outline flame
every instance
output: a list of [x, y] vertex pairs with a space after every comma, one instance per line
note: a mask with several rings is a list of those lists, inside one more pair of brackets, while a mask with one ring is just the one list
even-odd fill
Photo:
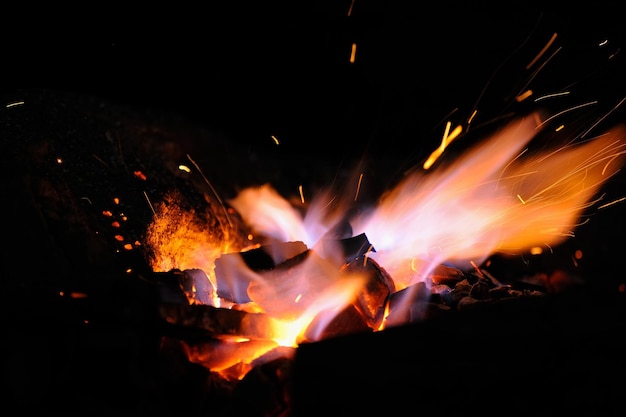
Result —
[[193, 209], [186, 209], [182, 203], [182, 197], [175, 190], [165, 197], [163, 202], [155, 208], [155, 216], [146, 233], [146, 243], [151, 250], [149, 262], [154, 271], [161, 271], [199, 269], [205, 273], [207, 282], [200, 284], [210, 294], [203, 294], [202, 298], [208, 297], [219, 304], [215, 292], [216, 285], [214, 273], [216, 259], [225, 252], [243, 250], [244, 246], [240, 237], [232, 235], [229, 228], [225, 227], [210, 213], [204, 216]]
[[389, 271], [400, 288], [424, 279], [433, 268], [442, 263], [450, 263], [467, 269], [471, 262], [481, 263], [492, 253], [519, 253], [534, 246], [555, 245], [572, 236], [584, 211], [594, 203], [591, 199], [603, 184], [619, 170], [624, 158], [623, 128], [617, 129], [586, 143], [564, 146], [545, 154], [529, 155], [525, 147], [537, 133], [534, 117], [527, 117], [509, 125], [447, 167], [428, 176], [417, 171], [405, 178], [398, 186], [383, 196], [376, 207], [368, 214], [352, 221], [355, 233], [365, 232], [378, 251], [371, 255]]
[[[368, 256], [384, 267], [393, 278], [397, 291], [423, 281], [438, 267], [446, 263], [463, 268], [475, 268], [496, 252], [511, 254], [557, 244], [572, 236], [586, 210], [602, 199], [594, 197], [605, 182], [619, 171], [626, 153], [623, 140], [626, 130], [621, 126], [582, 143], [570, 142], [564, 146], [542, 152], [530, 152], [529, 144], [546, 124], [535, 114], [513, 121], [454, 160], [427, 172], [413, 170], [393, 188], [383, 194], [376, 204], [353, 215], [328, 191], [315, 196], [307, 207], [293, 205], [268, 184], [245, 189], [227, 203], [240, 214], [244, 223], [266, 242], [304, 242], [306, 249], [297, 265], [261, 272], [253, 271], [238, 257], [224, 263], [224, 273], [243, 285], [238, 291], [249, 296], [250, 302], [238, 308], [268, 315], [272, 324], [267, 329], [267, 340], [238, 340], [220, 341], [206, 349], [190, 346], [186, 351], [190, 359], [230, 377], [242, 378], [254, 360], [278, 347], [295, 347], [304, 341], [317, 341], [326, 326], [339, 311], [353, 302], [367, 279], [357, 273], [346, 274], [341, 267], [346, 261], [336, 254], [342, 252], [324, 237], [348, 218], [353, 236], [364, 233], [375, 248]], [[212, 298], [216, 298], [216, 259], [245, 249], [227, 230], [209, 226], [192, 210], [185, 211], [173, 198], [160, 206], [148, 234], [148, 243], [154, 251], [152, 263], [155, 270], [196, 269], [206, 271]], [[274, 257], [286, 259], [290, 256], [284, 253]]]

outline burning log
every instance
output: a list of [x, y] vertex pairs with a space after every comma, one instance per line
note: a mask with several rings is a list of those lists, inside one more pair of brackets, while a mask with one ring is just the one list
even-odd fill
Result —
[[360, 311], [356, 308], [354, 304], [350, 304], [337, 314], [329, 321], [325, 321], [323, 315], [318, 316], [311, 322], [299, 344], [308, 343], [329, 338], [358, 333], [374, 331], [368, 324], [366, 319]]
[[247, 303], [251, 301], [248, 292], [248, 287], [256, 278], [258, 273], [271, 270], [291, 259], [296, 259], [307, 251], [307, 247], [300, 241], [295, 242], [282, 242], [266, 245], [246, 251], [223, 254], [215, 261], [215, 274], [217, 278], [217, 296], [235, 303]]
[[342, 270], [345, 273], [365, 274], [366, 278], [366, 282], [353, 304], [354, 307], [364, 319], [368, 326], [373, 329], [379, 329], [383, 321], [390, 297], [396, 290], [392, 277], [375, 261], [368, 257], [358, 258], [346, 265]]
[[[258, 277], [258, 273], [265, 279], [272, 279], [272, 277], [279, 277], [287, 270], [304, 261], [309, 255], [309, 249], [302, 241], [293, 241], [291, 242], [278, 242], [245, 251], [223, 254], [215, 262], [215, 272], [217, 283], [217, 296], [236, 303], [247, 303], [252, 301], [248, 293], [249, 288]], [[345, 262], [349, 262], [373, 249], [365, 234], [347, 237], [342, 233], [341, 237], [324, 239], [314, 250], [323, 257], [327, 257], [326, 251], [339, 251]]]

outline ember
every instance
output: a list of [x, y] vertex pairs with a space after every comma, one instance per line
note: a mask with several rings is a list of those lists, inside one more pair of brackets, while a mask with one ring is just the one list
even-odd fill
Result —
[[[508, 125], [475, 150], [467, 152], [455, 163], [428, 177], [413, 173], [381, 199], [379, 205], [343, 223], [348, 217], [345, 203], [323, 193], [321, 202], [313, 202], [304, 217], [267, 185], [243, 191], [229, 203], [262, 241], [270, 239], [284, 244], [266, 244], [259, 256], [235, 256], [210, 247], [197, 255], [211, 269], [186, 274], [188, 303], [249, 310], [232, 336], [240, 336], [245, 344], [214, 342], [188, 355], [192, 361], [205, 364], [209, 369], [233, 376], [232, 366], [238, 368], [237, 378], [244, 377], [250, 363], [278, 345], [288, 347], [343, 333], [384, 329], [428, 317], [418, 309], [425, 307], [433, 292], [446, 300], [444, 307], [458, 307], [492, 298], [509, 298], [515, 292], [478, 268], [474, 273], [479, 278], [469, 282], [462, 272], [483, 263], [495, 252], [522, 253], [535, 246], [553, 246], [572, 234], [584, 210], [595, 203], [592, 198], [601, 186], [619, 170], [626, 156], [625, 130], [616, 129], [578, 146], [572, 145], [525, 158], [522, 151], [536, 134], [539, 115], [535, 115]], [[362, 237], [374, 236], [376, 245], [363, 240], [360, 253], [346, 252], [338, 240], [327, 238], [340, 230], [350, 239], [353, 229]], [[216, 318], [196, 325], [168, 310], [163, 313], [165, 319], [181, 324], [205, 328], [213, 337], [229, 335], [214, 329]], [[163, 258], [162, 251], [177, 259], [157, 236], [150, 243], [157, 259]], [[158, 230], [161, 224], [174, 225], [179, 232], [176, 220], [157, 211], [152, 228]], [[434, 269], [443, 264], [455, 265], [447, 277], [433, 277]], [[345, 323], [329, 332], [325, 330], [336, 319]], [[228, 360], [212, 358], [225, 348]], [[256, 267], [245, 261], [245, 257], [261, 259]], [[358, 318], [345, 322], [346, 310]], [[198, 311], [186, 314], [195, 323], [194, 315], [205, 316]], [[180, 258], [185, 259], [188, 250], [184, 244]], [[184, 232], [183, 239], [188, 239], [195, 234]], [[441, 284], [444, 280], [453, 281], [453, 285]], [[335, 212], [325, 212], [330, 206]]]
[[[624, 342], [618, 337], [626, 328], [621, 233], [626, 139], [623, 57], [614, 36], [573, 39], [557, 24], [541, 19], [489, 20], [495, 29], [480, 45], [465, 41], [470, 34], [480, 38], [488, 11], [446, 15], [445, 27], [460, 26], [457, 46], [429, 47], [434, 34], [423, 32], [422, 18], [388, 6], [352, 3], [323, 26], [326, 36], [310, 38], [320, 25], [266, 24], [250, 4], [256, 21], [231, 54], [206, 46], [227, 34], [202, 20], [202, 47], [171, 58], [162, 36], [155, 52], [117, 41], [108, 53], [123, 59], [129, 74], [97, 57], [112, 80], [122, 75], [142, 98], [134, 107], [131, 92], [119, 101], [101, 89], [84, 94], [29, 88], [30, 83], [3, 96], [3, 146], [4, 220], [16, 226], [3, 257], [3, 289], [7, 337], [3, 355], [12, 406], [23, 408], [44, 406], [50, 412], [118, 412], [272, 416], [283, 417], [342, 412], [402, 414], [408, 405], [423, 413], [505, 412], [522, 403], [525, 416], [540, 410], [588, 409], [608, 415], [612, 406], [625, 410], [618, 383], [589, 383], [622, 378]], [[144, 80], [155, 68], [181, 71], [175, 90], [192, 90], [199, 100], [177, 100]], [[558, 386], [577, 397], [536, 408], [528, 391], [556, 392]], [[218, 55], [211, 68], [181, 64], [199, 50]], [[416, 51], [425, 54], [419, 62], [447, 62], [420, 72], [413, 63]], [[190, 78], [202, 78], [207, 86], [186, 85]], [[194, 115], [184, 119], [177, 113], [188, 105]], [[301, 75], [298, 91], [285, 83]], [[399, 30], [405, 18], [414, 29]], [[232, 70], [247, 67], [245, 77]]]

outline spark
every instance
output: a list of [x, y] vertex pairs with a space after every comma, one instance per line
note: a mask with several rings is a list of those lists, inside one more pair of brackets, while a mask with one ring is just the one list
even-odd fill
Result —
[[182, 171], [189, 173], [191, 172], [191, 169], [187, 166], [183, 164], [180, 164], [178, 167], [179, 170]]
[[609, 61], [610, 60], [616, 57], [620, 52], [621, 50], [619, 47], [615, 52], [608, 57]]
[[471, 115], [468, 119], [467, 123], [468, 125], [472, 122], [478, 111], [476, 110], [474, 110]]
[[305, 202], [305, 200], [303, 192], [303, 186], [301, 185], [300, 184], [298, 188], [302, 204], [306, 203]]
[[91, 155], [103, 165], [107, 168], [108, 168], [108, 166], [101, 158], [94, 154]]
[[147, 179], [146, 175], [141, 172], [142, 171], [137, 170], [133, 173], [135, 177], [140, 179], [141, 180], [146, 181]]
[[363, 177], [363, 173], [362, 172], [359, 176], [359, 179], [357, 187], [355, 194], [354, 201], [357, 201], [361, 186]]
[[156, 215], [156, 212], [151, 202], [149, 197], [145, 191], [143, 193], [147, 201], [150, 208], [153, 213], [153, 215]]
[[606, 114], [588, 128], [581, 136], [581, 138], [583, 138], [600, 123], [607, 117], [621, 106], [626, 101], [626, 97], [624, 97]]
[[623, 198], [620, 198], [611, 202], [607, 203], [597, 207], [599, 209], [603, 209], [626, 200], [626, 197], [621, 197]]
[[538, 69], [533, 72], [532, 76], [528, 79], [526, 83], [520, 90], [527, 88], [527, 87], [534, 79], [545, 66], [560, 52], [562, 48], [558, 48]]
[[527, 90], [523, 93], [515, 97], [516, 102], [520, 102], [528, 98], [528, 97], [532, 96], [533, 92], [531, 89]]
[[347, 16], [350, 17], [352, 13], [354, 6], [355, 0], [351, 0], [350, 6], [347, 13]]
[[272, 139], [276, 145], [279, 145], [280, 143], [276, 136], [272, 135], [271, 136]]
[[463, 128], [459, 125], [449, 134], [451, 122], [447, 122], [443, 138], [440, 146], [433, 151], [429, 157], [425, 162], [423, 166], [424, 170], [428, 170], [434, 163], [443, 153], [447, 147], [455, 138], [459, 136]]
[[517, 195], [518, 199], [522, 202], [521, 203], [525, 205], [526, 204], [526, 200], [525, 202], [524, 200], [518, 193]]
[[188, 159], [191, 161], [194, 166], [198, 171], [211, 190], [218, 201], [223, 210], [229, 225], [230, 226], [232, 227], [232, 224], [230, 220], [230, 217], [226, 208], [218, 194], [212, 185], [208, 180], [200, 168], [197, 164], [191, 157], [188, 153], [187, 155]]
[[470, 264], [473, 266], [480, 278], [484, 278], [484, 275], [476, 263], [472, 260], [471, 259]]
[[23, 101], [20, 101], [16, 102], [10, 103], [6, 105], [6, 108], [10, 108], [20, 106], [25, 104], [25, 102]]
[[547, 94], [536, 98], [534, 101], [537, 102], [547, 99], [561, 96], [568, 95], [571, 93], [568, 91], [564, 91], [566, 92], [561, 92], [557, 93]]
[[74, 291], [70, 293], [69, 296], [74, 299], [81, 299], [88, 298], [88, 294], [81, 292]]
[[553, 115], [542, 122], [537, 126], [538, 129], [542, 127], [543, 125], [556, 118], [562, 115], [571, 111], [585, 107], [596, 104], [598, 103], [595, 100], [590, 102], [581, 104], [577, 106], [574, 106], [568, 109], [566, 109]]
[[544, 47], [537, 55], [526, 67], [526, 69], [530, 69], [541, 57], [549, 48], [553, 43], [558, 35], [556, 34], [558, 33], [554, 33], [551, 38]]
[[352, 43], [351, 49], [350, 62], [352, 64], [355, 62], [356, 58], [356, 50], [357, 46], [356, 43]]
[[622, 152], [616, 153], [605, 165], [602, 171], [602, 175], [604, 175], [605, 174], [608, 167], [611, 163], [612, 162], [622, 154], [624, 154], [623, 150]]

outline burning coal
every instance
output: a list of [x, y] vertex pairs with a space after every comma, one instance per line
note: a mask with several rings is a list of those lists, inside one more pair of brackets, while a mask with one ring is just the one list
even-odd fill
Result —
[[[355, 260], [379, 267], [385, 296], [406, 289], [416, 290], [418, 282], [430, 288], [434, 271], [444, 264], [463, 270], [479, 265], [494, 253], [517, 254], [536, 246], [551, 247], [572, 236], [583, 219], [586, 210], [603, 199], [597, 195], [603, 185], [621, 169], [625, 156], [624, 127], [618, 127], [588, 141], [532, 152], [529, 145], [544, 125], [537, 113], [509, 123], [453, 161], [443, 162], [431, 171], [412, 170], [394, 187], [383, 194], [375, 205], [354, 210], [356, 190], [339, 195], [327, 190], [306, 203], [294, 204], [282, 196], [269, 184], [243, 189], [228, 204], [231, 215], [238, 214], [249, 232], [248, 236], [232, 236], [223, 221], [208, 227], [180, 208], [172, 200], [158, 211], [148, 233], [148, 243], [154, 249], [153, 265], [154, 271], [175, 269], [193, 271], [193, 285], [185, 291], [190, 304], [262, 314], [262, 324], [255, 322], [253, 334], [227, 338], [204, 348], [190, 347], [187, 352], [190, 359], [229, 376], [242, 377], [255, 359], [280, 347], [293, 348], [304, 342], [319, 340], [332, 320], [360, 297], [368, 279], [365, 269], [345, 267]], [[242, 255], [262, 246], [269, 259], [266, 268], [252, 269]], [[364, 236], [367, 246], [353, 256], [341, 245], [342, 239]], [[371, 310], [369, 326], [379, 331], [385, 328], [384, 315], [366, 301], [359, 305]], [[412, 298], [407, 290], [406, 301], [397, 303], [396, 310], [407, 309]]]

